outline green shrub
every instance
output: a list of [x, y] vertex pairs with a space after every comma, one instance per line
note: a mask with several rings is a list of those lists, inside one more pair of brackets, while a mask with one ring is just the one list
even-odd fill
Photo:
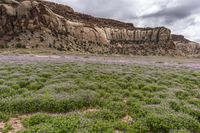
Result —
[[29, 119], [25, 119], [23, 122], [23, 124], [26, 126], [24, 127], [29, 127], [34, 126], [39, 124], [44, 123], [49, 121], [51, 117], [47, 115], [41, 114], [36, 115], [33, 116]]
[[7, 97], [12, 96], [16, 94], [16, 91], [10, 87], [9, 86], [1, 85], [0, 86], [0, 97], [5, 97], [3, 98]]
[[136, 117], [134, 118], [138, 118], [143, 117], [147, 114], [147, 111], [143, 108], [143, 104], [145, 103], [139, 101], [135, 99], [128, 99], [127, 103], [128, 107], [128, 109], [127, 109], [129, 113], [130, 113]]
[[136, 90], [132, 92], [131, 91], [131, 96], [135, 98], [137, 98], [141, 100], [145, 99], [144, 98], [144, 94], [140, 91]]
[[106, 107], [107, 109], [112, 110], [112, 112], [117, 116], [115, 117], [120, 118], [124, 116], [125, 114], [126, 116], [126, 107], [125, 103], [121, 101], [122, 102], [113, 102], [115, 101], [108, 103], [107, 102]]
[[189, 130], [185, 129], [181, 129], [179, 130], [175, 130], [169, 131], [172, 133], [191, 133]]
[[146, 103], [147, 104], [160, 104], [161, 103], [161, 99], [157, 98], [148, 98], [144, 100]]
[[107, 109], [104, 109], [97, 112], [93, 113], [89, 113], [85, 115], [89, 118], [96, 119], [108, 120], [109, 122], [109, 120], [111, 121], [115, 121], [117, 119], [115, 114], [111, 111]]
[[0, 121], [7, 121], [9, 119], [9, 115], [8, 115], [4, 113], [0, 112]]
[[198, 106], [196, 107], [200, 108], [200, 100], [197, 98], [190, 98], [192, 99], [188, 99], [188, 102], [192, 104]]
[[154, 92], [164, 90], [168, 87], [164, 86], [161, 86], [160, 84], [160, 86], [156, 84], [150, 84], [145, 86], [141, 89], [145, 91]]
[[3, 84], [5, 81], [2, 79], [0, 79], [0, 84]]
[[30, 81], [26, 80], [21, 80], [16, 83], [22, 88], [26, 88], [30, 83]]
[[[64, 117], [49, 117], [38, 115], [40, 116], [35, 116], [25, 120], [23, 123], [25, 123], [25, 125], [29, 125], [30, 126], [28, 130], [24, 131], [24, 133], [35, 132], [55, 132], [59, 133], [70, 132], [114, 132], [114, 129], [112, 123], [100, 121], [96, 121], [88, 119], [83, 118], [85, 117], [81, 117], [78, 115], [72, 115]], [[49, 129], [46, 128], [48, 127]]]
[[7, 123], [6, 124], [3, 130], [4, 133], [8, 133], [9, 131], [13, 129], [12, 125]]
[[189, 95], [189, 93], [184, 91], [180, 91], [176, 92], [176, 97], [182, 100], [184, 99], [188, 99], [187, 98]]
[[31, 83], [25, 87], [28, 89], [31, 90], [38, 90], [42, 88], [44, 86], [43, 83], [37, 82], [32, 82], [34, 83]]
[[186, 129], [191, 131], [192, 132], [200, 132], [200, 123], [192, 117], [188, 115], [184, 114], [167, 114], [163, 115], [149, 114], [145, 119], [145, 121], [148, 127], [149, 127], [151, 131], [156, 132], [167, 132], [165, 133], [172, 131], [170, 130], [175, 130]]
[[90, 91], [84, 90], [86, 91], [81, 90], [79, 91], [77, 91], [76, 94], [74, 94], [68, 97], [65, 96], [67, 95], [58, 95], [52, 96], [38, 95], [34, 95], [27, 97], [19, 97], [11, 98], [0, 100], [0, 111], [4, 112], [15, 113], [24, 113], [41, 112], [66, 112], [74, 110], [81, 109], [85, 107], [95, 106], [100, 104], [100, 102], [97, 93]]

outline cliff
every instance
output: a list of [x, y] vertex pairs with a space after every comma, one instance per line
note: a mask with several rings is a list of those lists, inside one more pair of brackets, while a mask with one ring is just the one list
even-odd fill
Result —
[[59, 50], [68, 51], [75, 51], [95, 53], [125, 54], [144, 55], [168, 55], [166, 54], [175, 55], [179, 55], [180, 51], [176, 53], [177, 48], [171, 36], [171, 31], [165, 27], [149, 28], [140, 28], [136, 27], [132, 24], [109, 19], [97, 18], [92, 16], [79, 13], [75, 12], [72, 8], [65, 5], [63, 5], [45, 1], [38, 1], [30, 0], [24, 1], [4, 0], [0, 5], [0, 47], [3, 48], [54, 48]]

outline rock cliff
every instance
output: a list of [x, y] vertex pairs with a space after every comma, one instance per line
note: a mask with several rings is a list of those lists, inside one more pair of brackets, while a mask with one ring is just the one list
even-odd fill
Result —
[[[0, 3], [0, 47], [3, 48], [53, 48], [64, 51], [75, 51], [95, 53], [125, 54], [144, 55], [164, 55], [168, 54], [172, 55], [176, 55], [177, 47], [174, 40], [177, 38], [173, 36], [171, 38], [171, 31], [165, 27], [149, 28], [140, 28], [136, 27], [132, 24], [109, 19], [97, 18], [92, 16], [79, 13], [75, 12], [72, 8], [65, 5], [63, 5], [45, 1], [31, 0], [23, 0], [19, 1], [11, 0], [5, 0]], [[177, 54], [181, 51], [181, 49]]]

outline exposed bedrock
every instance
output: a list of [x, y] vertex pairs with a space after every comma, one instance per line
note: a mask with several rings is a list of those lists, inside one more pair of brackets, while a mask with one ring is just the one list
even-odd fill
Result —
[[150, 54], [156, 55], [156, 54], [160, 55], [170, 54], [176, 47], [171, 37], [171, 31], [165, 27], [151, 28], [139, 28], [135, 27], [131, 24], [108, 19], [95, 18], [91, 16], [77, 13], [70, 7], [49, 2], [41, 1], [36, 1], [30, 0], [19, 2], [13, 0], [9, 1], [5, 0], [6, 1], [0, 4], [0, 45], [2, 48], [7, 47], [42, 48], [55, 48], [59, 50], [79, 51], [83, 52], [100, 53], [132, 54], [139, 54], [143, 55]]

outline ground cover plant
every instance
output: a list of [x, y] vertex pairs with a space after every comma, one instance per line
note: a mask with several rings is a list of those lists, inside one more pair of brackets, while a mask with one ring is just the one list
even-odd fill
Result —
[[[73, 132], [110, 132], [161, 133], [165, 133], [169, 132], [174, 133], [200, 133], [200, 71], [180, 68], [159, 67], [132, 65], [114, 65], [75, 63], [47, 63], [42, 62], [38, 63], [1, 63], [0, 68], [0, 122], [7, 123], [11, 117], [27, 116], [20, 119], [25, 129], [17, 132], [30, 133], [39, 133], [50, 132], [54, 133]], [[11, 124], [7, 126], [3, 131], [12, 130]], [[41, 114], [33, 114], [39, 112]]]

